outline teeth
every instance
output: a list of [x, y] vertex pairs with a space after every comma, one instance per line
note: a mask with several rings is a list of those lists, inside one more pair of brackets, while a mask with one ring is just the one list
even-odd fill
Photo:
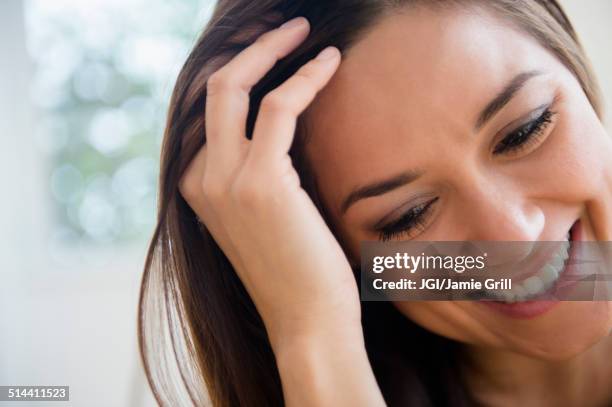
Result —
[[563, 260], [564, 262], [569, 256], [569, 250], [570, 244], [569, 242], [565, 242], [563, 243], [562, 243], [560, 252]]
[[554, 256], [550, 262], [549, 265], [553, 267], [555, 269], [560, 269], [563, 265], [565, 260], [562, 256], [557, 253]]
[[533, 295], [540, 293], [543, 289], [544, 285], [541, 279], [536, 275], [537, 276], [532, 276], [528, 278], [522, 283], [528, 294]]
[[529, 293], [527, 291], [522, 285], [518, 284], [512, 289], [518, 298], [522, 298], [526, 297]]
[[557, 278], [559, 274], [560, 270], [560, 267], [556, 267], [551, 264], [546, 264], [543, 268], [541, 272], [541, 277], [542, 281], [545, 286], [549, 284], [554, 282]]
[[551, 257], [550, 261], [541, 268], [538, 272], [519, 283], [513, 282], [513, 290], [497, 291], [490, 290], [486, 292], [490, 297], [510, 303], [517, 301], [525, 301], [537, 296], [548, 290], [555, 284], [564, 268], [565, 262], [569, 258], [570, 238], [570, 234], [568, 233], [566, 240], [561, 243], [556, 253]]

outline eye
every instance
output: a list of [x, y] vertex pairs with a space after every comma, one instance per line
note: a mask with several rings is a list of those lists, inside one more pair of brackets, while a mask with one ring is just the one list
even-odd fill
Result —
[[542, 113], [538, 117], [508, 134], [504, 139], [500, 141], [494, 149], [492, 154], [496, 155], [520, 152], [522, 150], [539, 141], [544, 135], [545, 131], [552, 121], [553, 116], [557, 113], [550, 110], [550, 107], [546, 107]]
[[437, 197], [429, 201], [411, 208], [398, 219], [384, 226], [377, 228], [377, 232], [379, 233], [379, 240], [386, 241], [406, 235], [410, 236], [416, 232], [424, 229], [428, 218], [431, 213], [431, 207], [438, 199]]

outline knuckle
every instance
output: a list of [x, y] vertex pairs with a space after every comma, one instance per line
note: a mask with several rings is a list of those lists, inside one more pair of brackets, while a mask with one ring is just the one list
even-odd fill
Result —
[[252, 43], [251, 47], [263, 51], [268, 50], [273, 43], [277, 33], [275, 30], [271, 30], [265, 32], [258, 36], [256, 40]]
[[201, 190], [203, 195], [209, 202], [213, 203], [221, 201], [226, 194], [226, 189], [224, 185], [220, 182], [209, 177], [204, 177], [201, 183]]
[[297, 72], [294, 76], [294, 80], [296, 81], [297, 85], [300, 89], [301, 92], [308, 94], [313, 94], [317, 92], [316, 80], [315, 80], [314, 76], [306, 72]]
[[296, 73], [295, 71], [294, 77], [298, 78], [299, 80], [304, 81], [310, 84], [314, 81], [314, 79], [319, 71], [318, 67], [311, 64], [303, 65]]
[[187, 202], [194, 200], [197, 196], [198, 189], [197, 187], [197, 183], [193, 182], [193, 178], [189, 176], [184, 176], [179, 183], [179, 192]]
[[266, 112], [271, 113], [280, 113], [285, 112], [291, 110], [289, 104], [284, 96], [278, 92], [274, 92], [269, 93], [262, 98], [260, 109]]
[[320, 71], [315, 66], [307, 65], [301, 69], [297, 71], [294, 75], [296, 81], [303, 90], [309, 93], [317, 93], [320, 83]]
[[220, 93], [227, 90], [231, 88], [231, 81], [228, 74], [221, 69], [213, 73], [208, 79], [206, 85], [206, 90], [208, 95], [212, 95]]
[[272, 43], [268, 35], [264, 34], [258, 38], [251, 44], [246, 48], [245, 53], [249, 55], [250, 58], [261, 59], [266, 59], [270, 54], [275, 52]]

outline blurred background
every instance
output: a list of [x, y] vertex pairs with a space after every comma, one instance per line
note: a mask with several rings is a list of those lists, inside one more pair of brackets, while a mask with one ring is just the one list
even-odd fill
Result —
[[[70, 402], [39, 403], [35, 405], [114, 406], [155, 406], [142, 371], [136, 344], [136, 306], [141, 272], [149, 237], [154, 227], [159, 149], [168, 101], [176, 75], [213, 8], [214, 0], [0, 0], [0, 194], [0, 274], [0, 385], [70, 385]], [[612, 3], [608, 0], [562, 0], [574, 23], [597, 71], [609, 107], [612, 96], [612, 54], [610, 50]], [[612, 112], [607, 110], [607, 123], [612, 123]]]

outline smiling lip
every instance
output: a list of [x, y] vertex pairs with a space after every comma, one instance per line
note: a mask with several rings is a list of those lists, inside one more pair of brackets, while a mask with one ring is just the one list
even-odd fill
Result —
[[480, 303], [494, 310], [512, 318], [523, 319], [534, 318], [547, 312], [560, 303], [559, 297], [560, 291], [566, 291], [572, 288], [573, 284], [567, 284], [567, 276], [575, 272], [573, 259], [575, 259], [575, 246], [573, 242], [582, 240], [582, 231], [579, 219], [573, 225], [570, 232], [570, 241], [569, 258], [560, 276], [559, 281], [550, 289], [533, 300], [523, 301], [511, 303], [489, 300], [479, 300]]

